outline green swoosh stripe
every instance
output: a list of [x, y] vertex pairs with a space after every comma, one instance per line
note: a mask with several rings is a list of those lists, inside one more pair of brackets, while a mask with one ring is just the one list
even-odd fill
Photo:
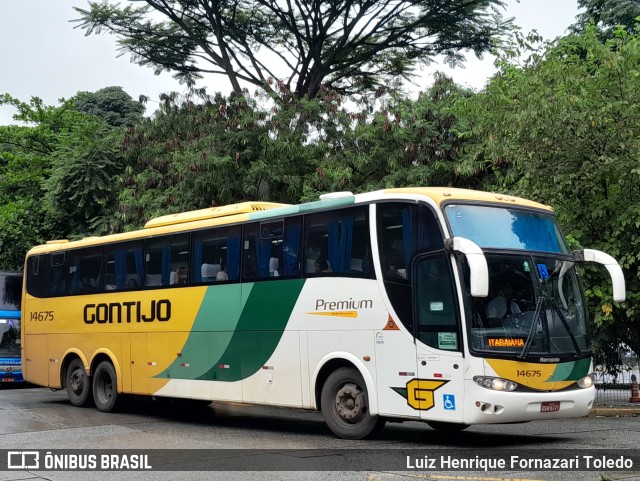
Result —
[[591, 362], [591, 358], [587, 358], [581, 360], [563, 363], [559, 363], [551, 376], [547, 380], [547, 382], [560, 381], [573, 381], [578, 380], [587, 375]]
[[276, 282], [268, 282], [256, 283], [247, 299], [236, 329], [226, 350], [217, 362], [204, 374], [196, 379], [217, 380], [231, 382], [247, 378], [262, 368], [265, 362], [270, 358], [278, 344], [289, 320], [294, 306], [304, 285], [304, 280], [283, 280]]
[[[208, 288], [190, 334], [182, 350], [182, 355], [174, 360], [170, 366], [156, 377], [161, 378], [236, 381], [246, 378], [257, 372], [272, 355], [280, 340], [305, 282], [299, 279], [257, 283], [214, 286]], [[181, 367], [185, 363], [189, 367]]]

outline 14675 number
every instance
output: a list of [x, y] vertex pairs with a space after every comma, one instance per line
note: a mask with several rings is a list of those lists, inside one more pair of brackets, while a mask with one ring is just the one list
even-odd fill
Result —
[[38, 321], [42, 322], [47, 321], [53, 321], [54, 319], [54, 311], [34, 311], [30, 313], [30, 320], [33, 321]]

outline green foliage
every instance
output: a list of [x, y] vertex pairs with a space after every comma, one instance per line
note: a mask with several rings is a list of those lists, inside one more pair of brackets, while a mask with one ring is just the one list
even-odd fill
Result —
[[303, 104], [297, 103], [287, 108], [260, 108], [255, 100], [245, 97], [233, 96], [227, 99], [219, 95], [212, 98], [205, 96], [198, 105], [193, 98], [180, 98], [174, 95], [164, 95], [161, 110], [125, 135], [122, 147], [126, 161], [126, 169], [121, 178], [121, 190], [117, 212], [111, 228], [118, 230], [139, 227], [149, 218], [163, 214], [257, 199], [287, 202], [297, 202], [300, 197], [302, 182], [308, 170], [309, 157], [308, 131], [303, 116], [312, 114], [312, 108], [307, 113]]
[[464, 187], [479, 187], [481, 179], [459, 172], [457, 160], [463, 143], [456, 130], [456, 116], [451, 112], [455, 102], [472, 93], [458, 87], [447, 77], [439, 75], [434, 85], [414, 102], [397, 92], [380, 90], [354, 109], [352, 101], [345, 105], [342, 95], [323, 89], [315, 99], [290, 99], [284, 104], [275, 104], [264, 97], [188, 97], [164, 96], [163, 106], [155, 115], [127, 133], [122, 146], [127, 166], [122, 179], [118, 209], [111, 225], [112, 230], [138, 228], [150, 218], [165, 214], [256, 199], [293, 203], [303, 200], [315, 200], [320, 193], [337, 190], [368, 191], [380, 188], [411, 185], [452, 185]]
[[114, 127], [132, 127], [142, 120], [145, 108], [143, 104], [134, 100], [120, 86], [113, 86], [101, 89], [95, 92], [80, 92], [71, 99], [75, 103], [77, 110], [100, 118], [108, 125]]
[[505, 22], [496, 10], [504, 5], [501, 0], [388, 0], [373, 2], [346, 0], [338, 2], [282, 2], [277, 0], [211, 1], [206, 0], [178, 1], [145, 0], [141, 7], [133, 0], [124, 6], [105, 1], [89, 3], [89, 9], [75, 8], [81, 17], [76, 20], [87, 35], [108, 32], [116, 35], [122, 52], [131, 53], [134, 61], [161, 71], [171, 71], [180, 79], [190, 83], [207, 72], [225, 75], [236, 95], [244, 95], [240, 83], [248, 82], [275, 96], [286, 90], [296, 97], [315, 98], [323, 87], [343, 93], [367, 92], [392, 80], [412, 76], [417, 64], [431, 62], [434, 55], [444, 55], [449, 63], [456, 64], [463, 60], [460, 50], [472, 50], [478, 55], [489, 50], [493, 38], [508, 31], [511, 22]]
[[[640, 221], [640, 112], [637, 108], [640, 98], [640, 37], [618, 28], [614, 37], [602, 43], [595, 27], [590, 26], [582, 34], [568, 36], [534, 51], [524, 38], [500, 59], [501, 71], [481, 94], [457, 104], [470, 140], [465, 149], [464, 164], [484, 167], [487, 173], [495, 176], [494, 187], [553, 205], [574, 244], [601, 249], [618, 259], [626, 275], [628, 302], [612, 306], [610, 282], [604, 269], [591, 266], [585, 268], [586, 285], [592, 286], [587, 292], [596, 324], [634, 322], [639, 313]], [[519, 50], [532, 53], [521, 65], [517, 64]]]
[[612, 37], [614, 31], [617, 26], [624, 26], [629, 33], [638, 32], [637, 27], [637, 18], [640, 17], [640, 4], [635, 0], [578, 0], [578, 7], [585, 10], [577, 16], [577, 23], [572, 27], [578, 32], [582, 31], [590, 24], [594, 24], [602, 33], [606, 37]]
[[62, 102], [59, 107], [45, 106], [39, 98], [32, 98], [30, 102], [22, 102], [5, 93], [0, 99], [0, 105], [12, 105], [17, 111], [14, 118], [20, 125], [0, 126], [0, 222], [3, 227], [0, 231], [0, 268], [18, 268], [22, 266], [25, 253], [31, 247], [49, 239], [86, 234], [97, 216], [104, 213], [103, 209], [113, 194], [113, 184], [104, 177], [113, 175], [119, 140], [116, 132], [97, 117], [78, 112], [74, 102]]
[[452, 110], [454, 103], [472, 93], [455, 85], [452, 80], [443, 75], [436, 75], [434, 85], [413, 101], [397, 92], [379, 92], [358, 105], [358, 110], [342, 109], [333, 113], [319, 130], [320, 134], [317, 141], [323, 143], [326, 154], [317, 163], [316, 171], [305, 184], [306, 198], [311, 198], [318, 192], [349, 190], [356, 192], [411, 185], [449, 185], [463, 187], [479, 187], [481, 180], [458, 170], [458, 159], [464, 142], [457, 133], [457, 119]]
[[67, 235], [82, 235], [87, 232], [104, 233], [103, 216], [111, 214], [111, 208], [117, 194], [115, 178], [122, 170], [118, 148], [121, 134], [107, 126], [103, 121], [96, 117], [82, 116], [82, 120], [69, 131], [59, 135], [59, 146], [51, 156], [51, 164], [50, 177], [42, 182], [46, 193], [47, 207], [49, 212], [55, 216], [72, 221], [66, 228]]
[[0, 268], [7, 270], [22, 270], [26, 252], [36, 243], [43, 242], [46, 234], [46, 220], [41, 206], [28, 197], [7, 202], [0, 203], [0, 222], [2, 226], [0, 230]]
[[21, 125], [0, 126], [0, 207], [0, 243], [2, 247], [0, 257], [0, 268], [21, 268], [25, 253], [33, 244], [43, 242], [52, 233], [55, 237], [59, 236], [55, 220], [49, 218], [45, 215], [46, 209], [42, 181], [48, 174], [50, 167], [50, 156], [56, 150], [58, 143], [57, 136], [65, 127], [69, 111], [64, 108], [46, 107], [39, 98], [34, 98], [28, 103], [24, 103], [6, 94], [0, 97], [0, 105], [11, 105], [16, 109], [15, 120], [25, 123]]

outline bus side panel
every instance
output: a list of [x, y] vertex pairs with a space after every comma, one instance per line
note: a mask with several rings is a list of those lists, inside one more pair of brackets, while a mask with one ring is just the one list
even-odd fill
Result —
[[131, 383], [132, 379], [131, 373], [133, 366], [131, 360], [131, 333], [121, 333], [120, 340], [121, 348], [120, 346], [121, 358], [119, 359], [121, 371], [120, 375], [122, 379], [120, 379], [123, 392], [130, 393], [132, 389]]
[[[362, 363], [367, 368], [374, 383], [377, 382], [376, 375], [376, 365], [374, 332], [371, 330], [357, 330], [325, 331], [321, 331], [310, 332], [309, 336], [314, 340], [309, 343], [309, 365], [312, 372], [316, 372], [322, 359], [347, 359], [344, 354], [346, 353], [360, 360], [368, 356], [372, 361]], [[369, 397], [373, 398], [372, 393]]]
[[130, 358], [131, 362], [129, 372], [131, 393], [138, 394], [150, 394], [147, 381], [149, 367], [147, 363], [147, 333], [142, 332], [140, 333], [129, 333], [130, 347]]
[[310, 372], [308, 346], [308, 331], [300, 331], [300, 352], [301, 374], [302, 402], [303, 407], [313, 408], [315, 405], [315, 401], [314, 390], [311, 385], [311, 379], [312, 373]]
[[48, 334], [25, 334], [24, 339], [24, 351], [23, 374], [26, 381], [43, 386], [49, 386], [49, 368], [48, 345]]
[[[251, 403], [267, 403], [273, 405], [294, 406], [298, 407], [302, 406], [302, 390], [300, 360], [300, 347], [299, 332], [285, 331], [274, 353], [257, 372], [242, 381], [243, 385], [243, 401]], [[264, 336], [273, 336], [277, 334], [266, 332], [248, 332], [244, 334], [251, 338], [253, 343], [259, 344]], [[249, 352], [244, 354], [250, 356]]]
[[[190, 363], [182, 360], [182, 350], [188, 333], [180, 332], [148, 332], [145, 337], [146, 345], [141, 338], [139, 343], [133, 342], [131, 348], [133, 361], [135, 352], [136, 357], [134, 366], [137, 365], [136, 374], [133, 379], [133, 384], [136, 392], [147, 394], [152, 394], [168, 386], [171, 379], [178, 378], [189, 378]], [[169, 391], [162, 395], [187, 398], [191, 396], [191, 384], [188, 383], [173, 391], [169, 387]]]
[[375, 357], [377, 361], [377, 390], [380, 414], [395, 417], [419, 418], [420, 412], [410, 405], [407, 396], [407, 385], [417, 377], [416, 344], [403, 330], [393, 329], [376, 331]]

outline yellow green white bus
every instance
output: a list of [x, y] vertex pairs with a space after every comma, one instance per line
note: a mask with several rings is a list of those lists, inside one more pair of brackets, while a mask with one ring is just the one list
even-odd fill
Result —
[[[22, 339], [24, 377], [31, 383], [67, 390], [71, 403], [79, 407], [93, 402], [100, 411], [113, 411], [125, 394], [210, 401], [227, 401], [321, 410], [328, 426], [339, 437], [359, 439], [372, 434], [388, 420], [423, 420], [438, 429], [461, 429], [471, 424], [506, 423], [585, 416], [595, 399], [586, 308], [576, 266], [591, 260], [605, 265], [612, 277], [614, 300], [624, 300], [625, 290], [621, 269], [613, 258], [597, 250], [570, 251], [550, 207], [527, 200], [497, 194], [449, 188], [401, 188], [354, 195], [347, 192], [324, 195], [319, 201], [296, 205], [250, 202], [159, 217], [148, 222], [142, 230], [71, 242], [59, 240], [32, 248], [26, 257]], [[509, 291], [508, 312], [495, 314], [491, 301]]]

